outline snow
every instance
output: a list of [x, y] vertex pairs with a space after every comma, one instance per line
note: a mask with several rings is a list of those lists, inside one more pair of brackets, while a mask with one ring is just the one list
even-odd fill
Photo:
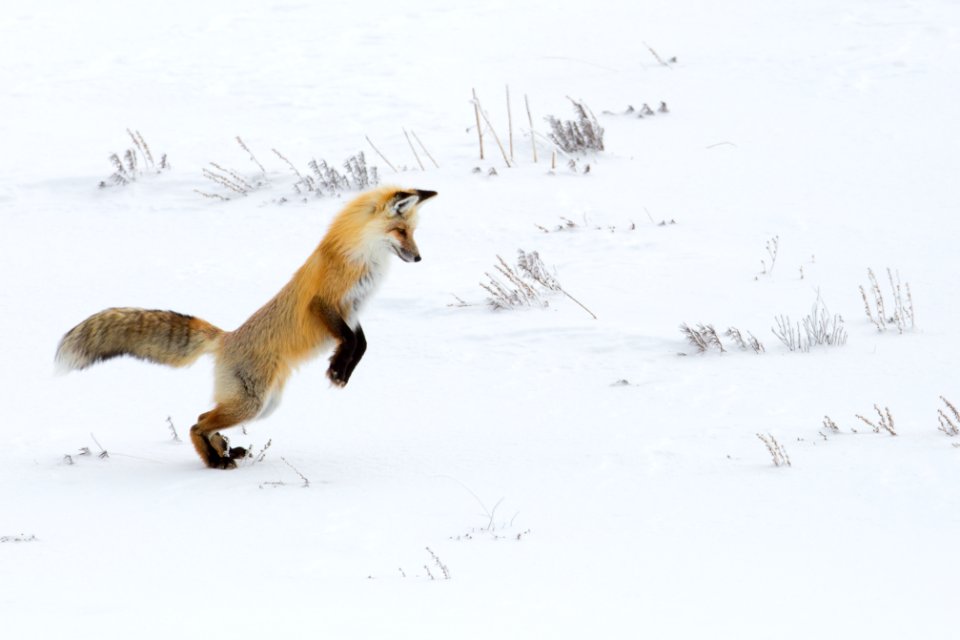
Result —
[[[0, 216], [0, 327], [5, 415], [0, 428], [0, 625], [5, 637], [267, 637], [666, 638], [953, 637], [960, 441], [937, 430], [941, 396], [960, 404], [953, 333], [960, 308], [956, 271], [960, 6], [947, 0], [774, 3], [677, 1], [489, 2], [470, 7], [428, 0], [404, 3], [124, 2], [75, 3], [49, 0], [8, 7], [0, 18]], [[122, 359], [55, 377], [52, 357], [62, 333], [94, 311], [118, 305], [175, 309], [232, 330], [277, 291], [315, 247], [331, 217], [350, 196], [297, 199], [290, 170], [273, 147], [303, 171], [312, 157], [338, 164], [361, 149], [386, 182], [440, 192], [420, 211], [420, 264], [396, 262], [361, 318], [370, 347], [346, 389], [329, 386], [322, 357], [300, 369], [273, 416], [226, 435], [265, 456], [229, 472], [204, 469], [188, 442], [173, 442], [168, 417], [183, 440], [197, 415], [210, 408], [212, 362], [179, 371]], [[559, 293], [544, 308], [492, 311], [479, 284], [501, 256], [512, 264], [518, 250], [535, 251], [597, 319]], [[546, 141], [533, 164], [523, 95], [542, 135], [546, 116], [573, 117], [568, 96], [588, 103], [606, 130], [606, 150], [550, 173]], [[803, 317], [818, 298], [845, 321], [847, 344], [791, 353], [770, 333], [776, 316]], [[866, 318], [858, 288], [873, 268], [889, 301], [888, 266], [910, 284], [917, 327], [880, 333]], [[125, 129], [140, 130], [155, 155], [167, 153], [172, 169], [122, 187], [96, 188], [113, 170], [106, 157], [132, 146]], [[200, 174], [211, 160], [254, 180], [259, 172], [233, 138], [239, 134], [268, 170], [269, 186], [226, 202], [201, 197], [195, 190], [228, 194]], [[697, 353], [677, 329], [682, 322], [752, 331], [767, 352]], [[489, 133], [479, 161], [471, 90], [506, 143], [505, 85], [512, 95], [516, 166], [507, 169]], [[441, 166], [419, 171], [402, 129], [414, 130]], [[891, 409], [898, 436], [874, 432], [854, 416], [875, 417], [874, 404]], [[792, 466], [776, 466], [757, 434], [772, 434], [788, 453]], [[637, 120], [622, 111], [662, 100], [671, 112]], [[365, 135], [403, 170], [395, 174], [372, 152]], [[772, 271], [760, 264], [773, 237], [780, 245]], [[827, 414], [842, 433], [824, 431]]]

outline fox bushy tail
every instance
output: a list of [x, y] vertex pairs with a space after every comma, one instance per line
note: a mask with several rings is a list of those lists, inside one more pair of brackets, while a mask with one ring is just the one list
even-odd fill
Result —
[[223, 331], [201, 319], [171, 311], [130, 308], [111, 308], [94, 314], [67, 332], [59, 344], [56, 355], [57, 366], [62, 370], [84, 369], [96, 363], [123, 355], [127, 355], [157, 363], [177, 367], [192, 364], [200, 355], [217, 350]]

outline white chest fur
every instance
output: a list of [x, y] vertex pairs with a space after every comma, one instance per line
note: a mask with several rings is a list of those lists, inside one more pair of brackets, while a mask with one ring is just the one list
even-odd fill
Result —
[[357, 320], [357, 314], [382, 281], [387, 271], [388, 260], [382, 258], [368, 261], [366, 270], [356, 284], [350, 289], [345, 297], [344, 307], [349, 310], [350, 316], [347, 320], [348, 324], [355, 328]]

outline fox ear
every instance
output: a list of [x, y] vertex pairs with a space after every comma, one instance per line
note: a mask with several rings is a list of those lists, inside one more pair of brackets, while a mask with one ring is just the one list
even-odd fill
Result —
[[404, 216], [412, 207], [438, 194], [434, 191], [417, 190], [412, 193], [406, 192], [399, 192], [395, 195], [391, 210], [394, 215]]
[[403, 216], [413, 207], [418, 203], [420, 199], [418, 195], [401, 192], [395, 196], [391, 207], [391, 211], [394, 215]]

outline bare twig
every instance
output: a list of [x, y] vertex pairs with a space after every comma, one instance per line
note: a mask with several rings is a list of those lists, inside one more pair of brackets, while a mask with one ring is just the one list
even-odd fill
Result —
[[950, 412], [949, 416], [943, 409], [938, 409], [938, 417], [940, 425], [938, 429], [947, 435], [952, 436], [960, 435], [960, 413], [956, 407], [948, 400], [943, 396], [939, 396]]
[[[302, 473], [288, 461], [283, 457], [281, 455], [281, 460], [295, 472], [303, 481], [303, 487], [306, 488], [310, 486], [310, 483], [306, 476]], [[269, 441], [268, 444], [269, 447]]]
[[236, 136], [236, 140], [241, 148], [249, 154], [250, 160], [256, 164], [264, 175], [267, 173], [264, 167], [250, 150], [244, 142], [240, 137], [241, 136]]
[[96, 438], [92, 432], [90, 435], [96, 445], [100, 450], [98, 457], [102, 459], [109, 457], [109, 453], [104, 449]]
[[497, 145], [500, 150], [504, 160], [508, 168], [512, 166], [507, 154], [500, 140], [487, 115], [480, 104], [478, 99], [476, 98], [476, 94], [474, 94], [475, 105], [476, 105], [478, 112], [483, 119], [492, 134]]
[[692, 345], [701, 353], [706, 352], [709, 346], [704, 336], [703, 336], [697, 331], [691, 328], [685, 323], [683, 323], [679, 326], [681, 331]]
[[435, 168], [439, 168], [439, 165], [427, 149], [415, 132], [411, 130], [411, 134], [417, 142], [425, 154], [430, 160], [434, 164]]
[[480, 161], [484, 159], [483, 137], [483, 133], [480, 121], [480, 110], [479, 101], [475, 89], [472, 89], [473, 98], [472, 102], [475, 110], [476, 125], [478, 134], [479, 146], [479, 153]]
[[793, 466], [785, 449], [776, 439], [772, 434], [762, 434], [758, 433], [757, 436], [765, 445], [772, 458], [774, 465], [778, 467], [783, 466]]
[[168, 426], [172, 434], [172, 441], [180, 443], [181, 441], [175, 427], [171, 417], [168, 415], [167, 420]]
[[[444, 579], [449, 580], [451, 576], [447, 566], [443, 563], [440, 559], [430, 548], [431, 547], [426, 547], [426, 551], [430, 554], [434, 562], [441, 571]], [[428, 572], [429, 575], [429, 569]]]
[[509, 151], [510, 161], [514, 163], [513, 129], [512, 122], [512, 111], [511, 106], [509, 85], [506, 85], [506, 101], [508, 121], [508, 129]]
[[526, 94], [524, 96], [525, 103], [531, 135], [532, 154], [534, 163], [538, 163], [536, 140], [536, 133], [534, 129], [533, 121], [528, 98]]
[[651, 46], [644, 42], [643, 44], [647, 47], [650, 52], [655, 58], [659, 64], [668, 68], [671, 68], [668, 62], [664, 61], [659, 55]]
[[879, 406], [875, 403], [874, 408], [879, 417], [879, 422], [875, 423], [860, 414], [856, 414], [857, 418], [872, 428], [875, 433], [879, 433], [882, 429], [886, 431], [892, 436], [897, 435], [892, 414], [887, 406], [882, 411]]
[[283, 161], [285, 162], [299, 179], [300, 181], [304, 181], [304, 177], [296, 168], [290, 160], [286, 158], [283, 154], [273, 147], [271, 150]]
[[420, 167], [421, 171], [426, 170], [416, 150], [406, 129], [402, 129], [404, 134], [412, 152], [417, 162]]
[[824, 427], [829, 431], [835, 434], [841, 433], [837, 424], [828, 416], [824, 416], [823, 423]]
[[398, 172], [396, 168], [383, 154], [376, 146], [368, 136], [364, 137], [373, 149], [384, 161], [394, 172]]

